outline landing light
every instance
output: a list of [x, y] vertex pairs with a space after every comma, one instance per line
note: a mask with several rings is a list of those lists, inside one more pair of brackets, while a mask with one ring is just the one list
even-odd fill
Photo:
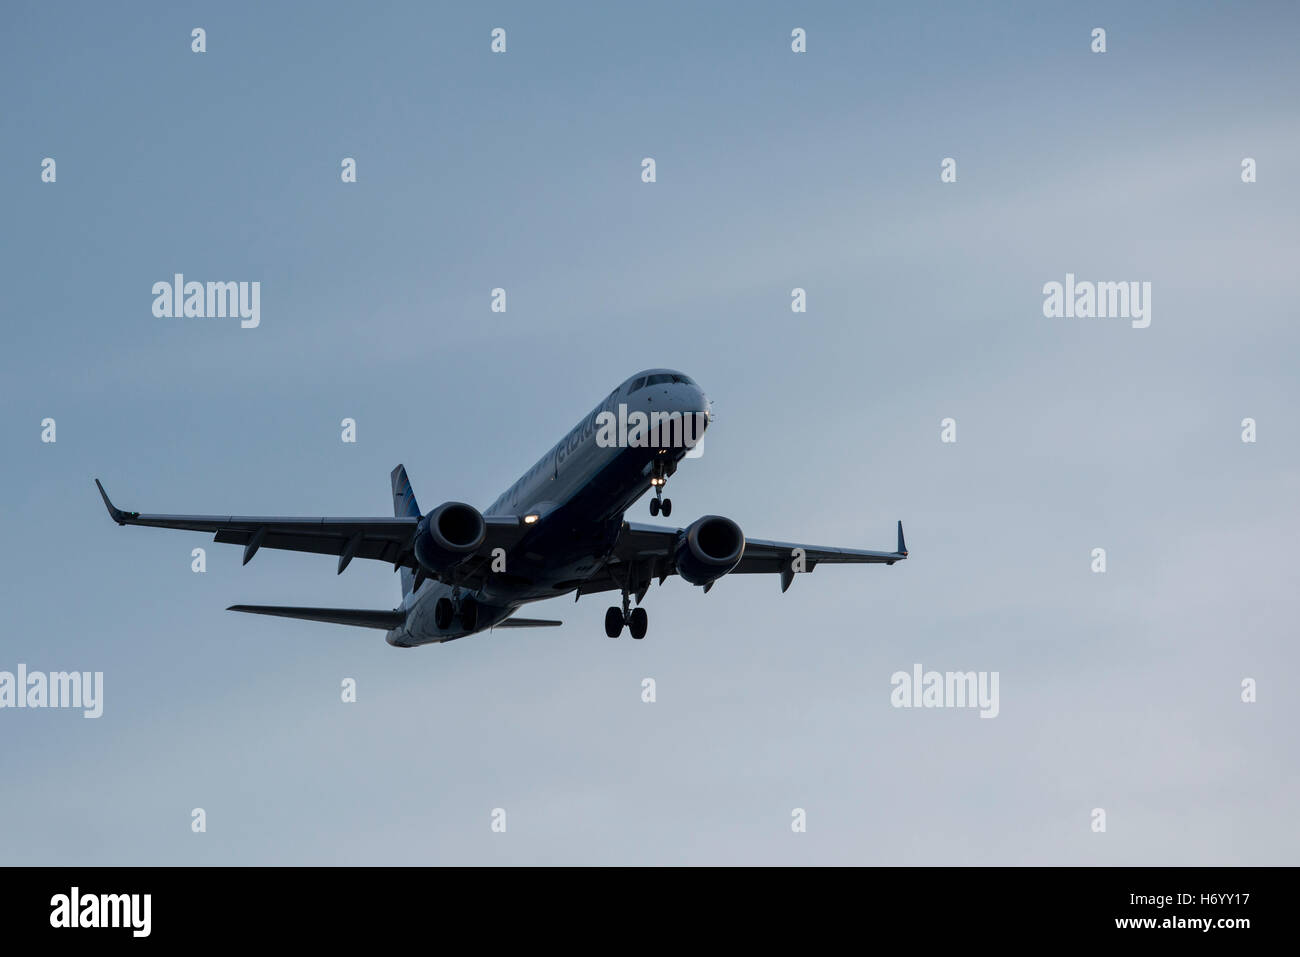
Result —
[[523, 523], [529, 525], [534, 524], [538, 521], [540, 516], [537, 513], [525, 515], [523, 518]]

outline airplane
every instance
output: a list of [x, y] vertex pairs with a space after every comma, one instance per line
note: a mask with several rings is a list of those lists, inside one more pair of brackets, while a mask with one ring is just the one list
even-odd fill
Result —
[[401, 606], [388, 610], [233, 604], [228, 610], [385, 630], [387, 644], [405, 648], [445, 642], [497, 628], [555, 627], [563, 622], [516, 616], [522, 605], [567, 594], [621, 593], [621, 604], [607, 608], [605, 635], [616, 639], [626, 627], [633, 639], [645, 638], [649, 620], [642, 602], [652, 582], [674, 574], [707, 592], [726, 574], [768, 573], [779, 575], [783, 594], [797, 574], [822, 564], [859, 563], [893, 564], [909, 557], [900, 520], [894, 552], [816, 546], [746, 538], [737, 523], [720, 515], [704, 515], [682, 529], [626, 521], [625, 512], [652, 487], [651, 514], [671, 515], [671, 500], [663, 497], [666, 482], [699, 443], [712, 418], [711, 403], [690, 377], [670, 369], [649, 369], [627, 378], [486, 510], [450, 500], [422, 515], [404, 466], [390, 473], [394, 517], [358, 518], [144, 514], [115, 507], [98, 479], [94, 479], [112, 520], [119, 524], [211, 532], [216, 542], [243, 545], [245, 566], [262, 547], [338, 556], [338, 575], [356, 558], [381, 561], [401, 572]]

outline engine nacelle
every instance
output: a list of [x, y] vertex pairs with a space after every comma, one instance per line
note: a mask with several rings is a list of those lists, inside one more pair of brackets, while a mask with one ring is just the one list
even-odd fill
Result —
[[741, 529], [734, 521], [720, 516], [704, 516], [689, 526], [679, 542], [675, 558], [678, 574], [686, 581], [694, 585], [706, 585], [732, 571], [740, 562], [745, 546], [745, 538]]
[[435, 576], [440, 575], [469, 557], [481, 547], [486, 537], [487, 526], [482, 514], [472, 506], [458, 502], [447, 502], [434, 509], [419, 522], [414, 540], [414, 555], [423, 568]]

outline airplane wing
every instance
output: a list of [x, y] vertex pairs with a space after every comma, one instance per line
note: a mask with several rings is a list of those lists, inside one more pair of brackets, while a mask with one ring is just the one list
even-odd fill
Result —
[[[610, 562], [578, 589], [580, 595], [622, 588], [625, 581], [632, 581], [631, 589], [641, 598], [650, 580], [657, 578], [661, 583], [669, 576], [676, 573], [674, 557], [679, 540], [686, 530], [661, 527], [640, 523], [624, 523]], [[747, 538], [742, 558], [730, 574], [779, 573], [783, 593], [793, 581], [796, 549], [802, 550], [803, 570], [810, 572], [819, 564], [873, 563], [890, 565], [909, 557], [900, 520], [897, 526], [897, 543], [894, 552], [813, 545]]]
[[[118, 509], [111, 501], [97, 478], [96, 484], [112, 519], [120, 525], [133, 525], [188, 530], [214, 533], [214, 542], [245, 545], [243, 563], [247, 564], [261, 547], [339, 556], [338, 573], [342, 572], [354, 557], [372, 559], [410, 568], [416, 564], [411, 548], [419, 516], [357, 518], [146, 514]], [[487, 536], [477, 555], [487, 560], [495, 547], [509, 548], [528, 529], [514, 516], [485, 516]]]

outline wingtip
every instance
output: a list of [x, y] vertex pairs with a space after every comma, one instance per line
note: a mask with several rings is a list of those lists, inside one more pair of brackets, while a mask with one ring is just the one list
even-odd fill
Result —
[[113, 505], [99, 479], [95, 478], [95, 483], [111, 518], [119, 525], [125, 525], [124, 513]]
[[897, 545], [896, 552], [906, 558], [908, 553], [901, 520], [897, 521]]

